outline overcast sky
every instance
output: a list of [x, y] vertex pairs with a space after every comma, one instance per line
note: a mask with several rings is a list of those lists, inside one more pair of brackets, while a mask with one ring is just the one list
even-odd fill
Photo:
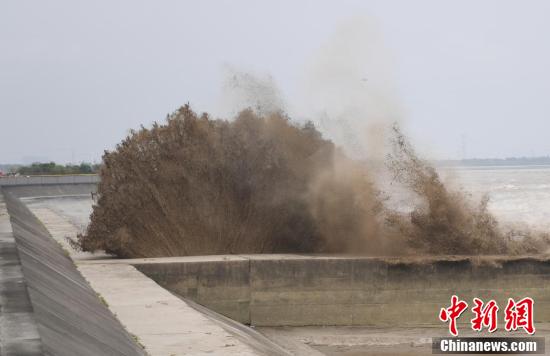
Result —
[[385, 116], [399, 120], [421, 150], [437, 158], [528, 156], [550, 154], [550, 1], [544, 1], [250, 1], [45, 1], [3, 0], [0, 4], [0, 163], [28, 162], [47, 159], [63, 162], [98, 161], [104, 149], [110, 149], [127, 134], [128, 129], [163, 119], [167, 113], [188, 102], [197, 110], [223, 115], [230, 113], [223, 84], [229, 68], [271, 77], [274, 84], [278, 86], [286, 109], [295, 116], [315, 115], [324, 110], [337, 116], [352, 106], [360, 102], [368, 108], [352, 120], [370, 120], [370, 116]]

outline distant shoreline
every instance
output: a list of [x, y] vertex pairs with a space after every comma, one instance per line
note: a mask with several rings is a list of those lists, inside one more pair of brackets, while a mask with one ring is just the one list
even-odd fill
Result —
[[450, 166], [451, 167], [517, 167], [521, 166], [526, 167], [537, 167], [550, 166], [550, 156], [545, 156], [543, 157], [521, 157], [519, 158], [515, 157], [500, 159], [479, 159], [475, 158], [471, 159], [453, 160], [437, 160], [433, 161], [435, 165], [442, 167]]
[[[448, 167], [473, 168], [504, 168], [508, 167], [539, 168], [550, 167], [550, 156], [541, 156], [539, 157], [513, 157], [498, 159], [500, 158], [475, 158], [456, 160], [428, 160], [434, 164], [434, 166], [443, 168]], [[0, 163], [0, 171], [5, 173], [19, 168], [25, 166], [22, 164], [4, 164]]]

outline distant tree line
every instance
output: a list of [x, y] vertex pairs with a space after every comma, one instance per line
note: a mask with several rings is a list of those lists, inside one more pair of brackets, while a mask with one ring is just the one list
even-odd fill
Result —
[[49, 162], [47, 163], [32, 163], [31, 165], [23, 166], [18, 167], [16, 173], [19, 173], [21, 175], [59, 175], [82, 174], [91, 174], [99, 172], [99, 164], [81, 163], [77, 165], [71, 164], [64, 165], [58, 164], [54, 162]]
[[539, 157], [519, 157], [497, 158], [476, 158], [457, 160], [441, 160], [436, 162], [436, 165], [445, 166], [510, 166], [533, 165], [550, 165], [550, 156], [541, 156]]

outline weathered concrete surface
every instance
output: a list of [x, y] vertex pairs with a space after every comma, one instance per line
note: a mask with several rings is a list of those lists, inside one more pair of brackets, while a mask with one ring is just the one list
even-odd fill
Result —
[[16, 245], [4, 200], [0, 191], [0, 355], [9, 356], [29, 356], [42, 354], [42, 346], [24, 278], [22, 272]]
[[222, 258], [216, 259], [208, 258], [204, 261], [196, 259], [184, 263], [180, 262], [164, 263], [156, 260], [161, 263], [153, 263], [141, 264], [139, 260], [135, 261], [137, 268], [161, 285], [169, 290], [192, 300], [230, 318], [246, 324], [251, 324], [250, 313], [251, 287], [250, 289], [250, 260], [237, 256], [232, 258]]
[[501, 306], [505, 306], [508, 298], [532, 297], [536, 302], [535, 322], [550, 322], [550, 259], [526, 257], [454, 257], [384, 258], [320, 256], [294, 256], [264, 255], [260, 256], [238, 256], [247, 260], [208, 261], [186, 260], [182, 258], [180, 263], [135, 263], [137, 268], [171, 291], [192, 299], [214, 310], [243, 322], [258, 326], [350, 325], [363, 326], [427, 326], [440, 325], [437, 314], [441, 307], [449, 304], [451, 295], [456, 294], [470, 303], [474, 297], [496, 300]]
[[33, 198], [56, 197], [79, 196], [90, 196], [92, 192], [97, 192], [97, 184], [81, 183], [78, 184], [56, 184], [34, 185], [27, 185], [7, 186], [3, 187], [4, 191], [9, 191], [10, 194], [18, 198], [27, 198], [31, 197]]
[[47, 228], [50, 234], [64, 250], [70, 253], [70, 257], [74, 260], [94, 259], [92, 260], [112, 258], [113, 257], [101, 252], [92, 253], [88, 252], [76, 251], [70, 245], [69, 241], [74, 241], [78, 232], [76, 226], [69, 222], [68, 219], [63, 217], [57, 212], [47, 208], [36, 207], [32, 207], [32, 213], [39, 218], [40, 222], [47, 222]]
[[83, 184], [97, 184], [99, 181], [99, 176], [95, 174], [85, 174], [81, 175], [61, 175], [39, 176], [12, 176], [0, 177], [0, 186], [17, 186], [32, 185], [34, 186], [39, 185], [49, 185], [53, 184], [60, 185]]
[[111, 310], [138, 339], [145, 346], [148, 353], [152, 355], [204, 355], [208, 354], [233, 355], [252, 355], [256, 354], [252, 349], [242, 343], [226, 331], [173, 295], [137, 270], [133, 266], [121, 264], [91, 264], [81, 263], [79, 268], [96, 292], [102, 296]]
[[[348, 327], [339, 326], [335, 327], [264, 327], [258, 328], [262, 333], [283, 345], [289, 345], [295, 355], [363, 356], [399, 356], [432, 355], [432, 337], [449, 337], [448, 329], [441, 327], [404, 328]], [[465, 326], [459, 329], [460, 337], [478, 337], [482, 336], [501, 337], [526, 337], [522, 329], [515, 332], [506, 332], [503, 328], [489, 335], [476, 332]], [[546, 354], [550, 354], [550, 338], [550, 324], [537, 324], [537, 337], [543, 336], [546, 338], [545, 346]]]
[[68, 356], [80, 355], [84, 356], [111, 355], [146, 355], [143, 351], [107, 308], [102, 304], [96, 293], [88, 284], [77, 270], [72, 260], [50, 236], [45, 228], [27, 208], [12, 193], [4, 192], [25, 280], [27, 285], [42, 344], [42, 351], [45, 355]]

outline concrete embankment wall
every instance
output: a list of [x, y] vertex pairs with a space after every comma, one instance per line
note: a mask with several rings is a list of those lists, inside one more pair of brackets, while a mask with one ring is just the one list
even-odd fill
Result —
[[34, 185], [6, 186], [2, 189], [5, 191], [18, 198], [28, 198], [26, 197], [35, 198], [60, 197], [69, 196], [89, 196], [97, 191], [97, 184], [78, 183], [76, 184], [68, 184], [64, 185], [60, 184]]
[[15, 240], [3, 196], [0, 193], [0, 355], [7, 356], [35, 356], [42, 355], [42, 347], [25, 280], [23, 274]]
[[99, 181], [99, 176], [94, 174], [84, 175], [61, 175], [39, 176], [10, 176], [0, 177], [0, 187], [5, 186], [39, 185], [64, 184], [97, 184]]
[[[461, 257], [405, 258], [381, 258], [325, 257], [268, 255], [264, 256], [233, 256], [225, 260], [221, 257], [202, 261], [190, 258], [189, 262], [136, 264], [137, 268], [166, 288], [222, 314], [244, 323], [260, 326], [349, 325], [380, 326], [424, 326], [441, 325], [437, 315], [440, 309], [449, 305], [451, 295], [455, 294], [473, 306], [472, 298], [477, 297], [483, 300], [496, 299], [501, 309], [500, 318], [504, 314], [507, 298], [522, 298], [527, 296], [535, 299], [535, 322], [550, 322], [550, 260], [534, 258]], [[464, 323], [469, 323], [469, 317], [460, 319]]]
[[38, 327], [43, 355], [87, 355], [91, 356], [102, 355], [146, 355], [141, 348], [101, 301], [99, 297], [77, 270], [72, 260], [57, 242], [53, 240], [44, 226], [17, 197], [28, 194], [41, 195], [48, 192], [52, 193], [74, 194], [78, 192], [85, 194], [90, 187], [83, 185], [57, 187], [51, 185], [45, 186], [2, 187], [2, 191], [6, 201], [24, 277], [32, 305], [33, 315]]
[[[383, 258], [285, 255], [235, 255], [231, 256], [203, 256], [159, 259], [116, 261], [134, 266], [170, 291], [240, 322], [261, 326], [349, 325], [370, 326], [441, 326], [437, 316], [440, 308], [449, 305], [451, 295], [455, 294], [472, 305], [472, 298], [478, 297], [484, 300], [496, 299], [500, 306], [501, 324], [507, 298], [532, 297], [535, 301], [535, 322], [550, 322], [550, 259], [525, 257], [451, 257]], [[3, 189], [13, 197], [14, 217], [14, 228], [20, 245], [35, 249], [32, 233], [42, 237], [48, 235], [42, 225], [21, 206], [18, 197], [35, 197], [88, 194], [97, 187], [92, 183], [61, 185], [52, 183], [40, 185], [12, 185]], [[30, 250], [23, 255], [22, 264], [33, 267]], [[39, 257], [48, 262], [49, 252]], [[37, 286], [29, 283], [33, 302], [33, 290]], [[459, 322], [468, 323], [470, 318], [465, 316]], [[49, 263], [44, 262], [45, 268], [49, 268]], [[29, 268], [31, 275], [36, 272]]]

